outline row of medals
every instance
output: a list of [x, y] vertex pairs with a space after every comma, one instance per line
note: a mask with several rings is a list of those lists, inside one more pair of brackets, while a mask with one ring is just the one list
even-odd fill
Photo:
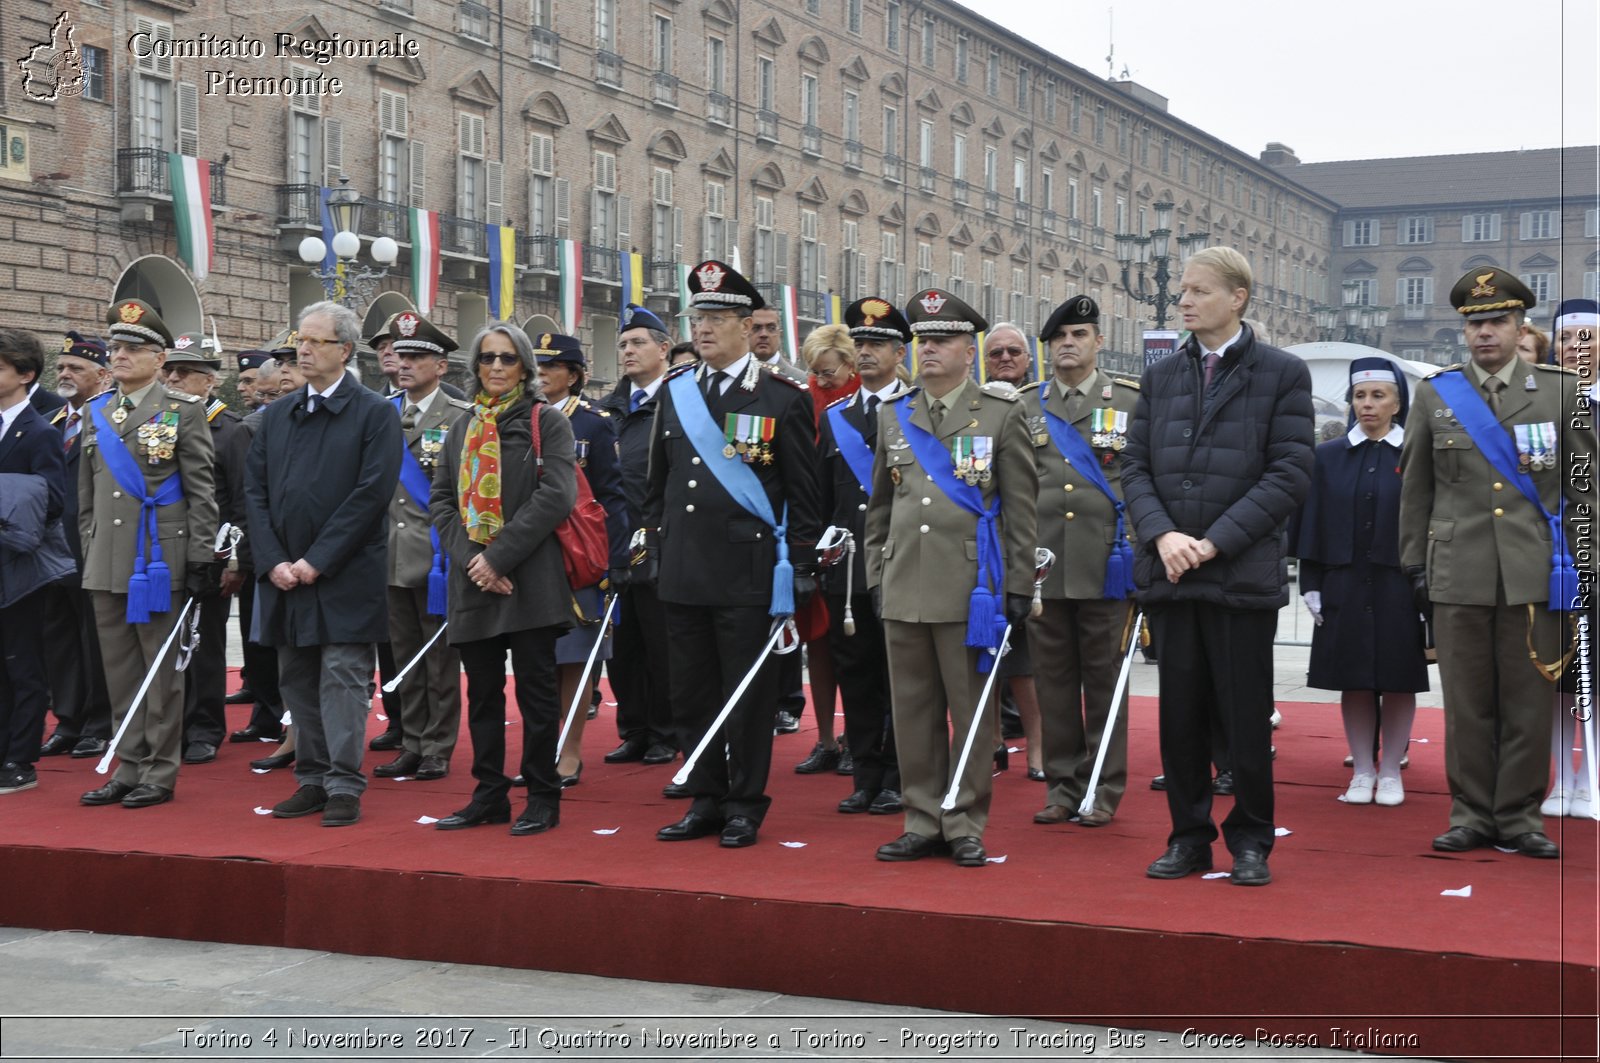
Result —
[[[178, 424], [176, 413], [161, 413], [157, 417], [146, 423], [139, 426], [137, 430], [137, 441], [146, 452], [148, 464], [154, 465], [163, 460], [169, 460], [174, 456]], [[126, 415], [124, 409], [120, 408], [116, 412]], [[113, 419], [117, 419], [114, 412]]]
[[992, 441], [989, 437], [959, 436], [952, 441], [952, 454], [956, 475], [969, 485], [988, 484], [992, 479]]
[[774, 450], [770, 443], [759, 441], [751, 442], [741, 441], [734, 443], [728, 443], [721, 452], [725, 458], [731, 459], [737, 456], [747, 463], [759, 462], [770, 466], [774, 461]]
[[1092, 411], [1091, 446], [1106, 448], [1120, 452], [1125, 448], [1128, 417], [1127, 411], [1119, 411], [1109, 408], [1100, 408]]
[[1545, 433], [1547, 426], [1542, 424], [1513, 425], [1519, 454], [1519, 472], [1525, 473], [1531, 470], [1551, 469], [1557, 466], [1557, 457], [1550, 443], [1554, 442], [1554, 424], [1548, 425], [1551, 438], [1547, 441]]

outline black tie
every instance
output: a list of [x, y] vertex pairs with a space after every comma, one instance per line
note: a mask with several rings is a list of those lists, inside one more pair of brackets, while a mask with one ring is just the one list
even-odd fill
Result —
[[870, 424], [875, 426], [880, 399], [878, 395], [874, 394], [868, 397], [866, 405], [867, 418]]
[[715, 409], [720, 405], [720, 399], [723, 393], [723, 385], [729, 378], [728, 373], [721, 371], [715, 371], [710, 375], [706, 392], [708, 406]]

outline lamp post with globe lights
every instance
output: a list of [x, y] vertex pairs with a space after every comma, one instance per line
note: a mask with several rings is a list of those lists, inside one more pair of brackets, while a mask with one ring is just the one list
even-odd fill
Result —
[[349, 178], [341, 176], [339, 187], [330, 193], [328, 203], [334, 230], [332, 249], [337, 261], [332, 267], [324, 265], [329, 248], [320, 237], [308, 236], [299, 245], [298, 254], [310, 274], [321, 282], [329, 300], [357, 310], [371, 299], [377, 285], [397, 259], [399, 250], [396, 241], [385, 235], [372, 241], [369, 253], [377, 269], [356, 262], [361, 249], [359, 233], [363, 203], [360, 193], [349, 185]]
[[[1171, 225], [1174, 205], [1171, 201], [1155, 202], [1156, 226], [1146, 235], [1115, 233], [1116, 254], [1121, 270], [1121, 286], [1135, 301], [1155, 307], [1155, 325], [1158, 330], [1166, 328], [1167, 309], [1178, 301], [1168, 288], [1173, 276], [1169, 269], [1172, 234]], [[1179, 269], [1194, 252], [1204, 249], [1209, 233], [1197, 232], [1177, 236]], [[1146, 286], [1146, 268], [1153, 263], [1152, 288]], [[1130, 270], [1137, 266], [1137, 283], [1130, 283]]]

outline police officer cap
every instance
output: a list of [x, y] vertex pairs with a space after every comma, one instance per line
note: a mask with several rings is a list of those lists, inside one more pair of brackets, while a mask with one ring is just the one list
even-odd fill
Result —
[[386, 327], [392, 331], [393, 351], [396, 355], [447, 357], [449, 353], [457, 349], [457, 344], [424, 317], [414, 311], [405, 311], [395, 315]]
[[1099, 309], [1095, 300], [1087, 296], [1081, 295], [1070, 298], [1061, 304], [1054, 310], [1041, 329], [1039, 336], [1040, 340], [1049, 341], [1064, 327], [1083, 324], [1099, 326]]
[[890, 340], [902, 344], [910, 342], [912, 335], [911, 328], [904, 315], [884, 299], [877, 297], [867, 297], [851, 304], [844, 310], [844, 319], [852, 338], [866, 340]]
[[205, 339], [201, 333], [193, 332], [185, 332], [175, 337], [167, 353], [166, 365], [188, 364], [210, 369], [214, 371], [221, 369], [221, 359], [205, 352]]
[[907, 305], [905, 315], [915, 336], [929, 336], [973, 334], [987, 330], [989, 324], [984, 317], [955, 295], [937, 288], [929, 288], [915, 295]]
[[623, 309], [619, 322], [619, 335], [637, 328], [651, 329], [668, 334], [668, 329], [658, 316], [644, 307], [629, 303]]
[[173, 334], [154, 309], [147, 303], [138, 299], [124, 299], [111, 304], [105, 316], [111, 339], [137, 344], [156, 343], [167, 349], [173, 342]]
[[1450, 303], [1468, 321], [1480, 320], [1499, 317], [1512, 312], [1531, 310], [1537, 303], [1537, 299], [1524, 283], [1514, 276], [1494, 267], [1473, 269], [1456, 282], [1450, 293]]
[[237, 355], [238, 368], [241, 372], [245, 371], [258, 370], [268, 363], [276, 361], [276, 357], [272, 352], [264, 350], [249, 350], [241, 352]]
[[746, 309], [755, 310], [764, 308], [766, 304], [758, 291], [748, 280], [727, 264], [714, 260], [708, 260], [694, 267], [689, 276], [690, 296], [688, 306], [689, 310]]
[[534, 354], [539, 365], [556, 364], [565, 364], [573, 366], [581, 370], [586, 368], [586, 362], [580, 342], [574, 337], [568, 335], [553, 333], [543, 333], [535, 337], [530, 337], [534, 342]]
[[106, 344], [97, 338], [86, 337], [75, 331], [69, 330], [64, 337], [61, 354], [76, 357], [91, 361], [103, 367], [109, 363]]

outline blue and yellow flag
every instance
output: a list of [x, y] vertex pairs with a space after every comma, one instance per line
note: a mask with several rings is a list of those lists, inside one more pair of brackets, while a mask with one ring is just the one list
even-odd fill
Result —
[[623, 251], [619, 251], [619, 273], [621, 284], [621, 305], [625, 306], [629, 304], [644, 305], [645, 298], [644, 283], [644, 262], [642, 254]]
[[840, 295], [830, 293], [828, 306], [829, 312], [828, 323], [832, 324], [843, 323], [842, 299]]
[[488, 298], [491, 315], [497, 320], [505, 321], [514, 320], [516, 276], [516, 231], [513, 227], [488, 224], [486, 228], [486, 242], [489, 262], [488, 277]]

